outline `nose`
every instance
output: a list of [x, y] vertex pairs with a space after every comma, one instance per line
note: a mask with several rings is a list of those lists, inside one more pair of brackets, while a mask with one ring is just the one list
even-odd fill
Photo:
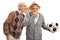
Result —
[[35, 10], [34, 11], [35, 13]]
[[53, 31], [56, 31], [56, 28], [53, 28]]

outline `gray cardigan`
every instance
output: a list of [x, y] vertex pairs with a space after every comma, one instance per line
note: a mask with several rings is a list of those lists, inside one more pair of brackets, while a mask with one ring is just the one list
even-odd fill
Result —
[[41, 27], [44, 29], [49, 30], [48, 27], [45, 26], [44, 19], [43, 15], [39, 13], [39, 18], [36, 24], [34, 24], [34, 18], [36, 18], [32, 16], [31, 13], [32, 12], [28, 13], [25, 17], [23, 22], [23, 26], [27, 26], [26, 29], [26, 40], [42, 40], [41, 36], [42, 38], [42, 35], [41, 30], [42, 32]]

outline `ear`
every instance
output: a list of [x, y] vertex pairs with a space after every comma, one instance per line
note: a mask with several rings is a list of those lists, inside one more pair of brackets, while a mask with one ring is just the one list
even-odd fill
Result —
[[41, 7], [38, 7], [38, 11], [40, 8]]
[[18, 10], [22, 9], [20, 8], [22, 7], [18, 7]]

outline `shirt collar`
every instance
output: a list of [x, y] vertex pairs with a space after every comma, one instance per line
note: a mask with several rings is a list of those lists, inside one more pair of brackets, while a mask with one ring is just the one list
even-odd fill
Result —
[[[23, 13], [19, 10], [18, 11], [19, 13]], [[23, 12], [24, 16], [25, 15], [27, 14]]]
[[25, 15], [26, 15], [26, 13], [22, 13]]

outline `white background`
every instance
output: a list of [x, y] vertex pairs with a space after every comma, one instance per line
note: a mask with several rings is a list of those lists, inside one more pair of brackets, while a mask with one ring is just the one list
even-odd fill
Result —
[[[41, 6], [41, 9], [38, 11], [43, 14], [45, 19], [46, 24], [49, 23], [53, 22], [54, 24], [55, 22], [59, 23], [60, 26], [60, 0], [0, 0], [0, 40], [6, 40], [6, 37], [3, 32], [3, 24], [7, 17], [9, 13], [9, 12], [14, 11], [18, 9], [17, 6], [19, 2], [26, 2], [28, 7], [33, 1], [37, 1], [35, 2]], [[52, 33], [43, 29], [42, 30], [42, 39], [45, 40], [60, 40], [60, 29], [58, 29], [58, 31], [54, 33]], [[21, 39], [22, 40], [26, 40], [26, 27], [25, 27], [22, 32]], [[59, 26], [59, 28], [60, 28], [60, 27]]]

